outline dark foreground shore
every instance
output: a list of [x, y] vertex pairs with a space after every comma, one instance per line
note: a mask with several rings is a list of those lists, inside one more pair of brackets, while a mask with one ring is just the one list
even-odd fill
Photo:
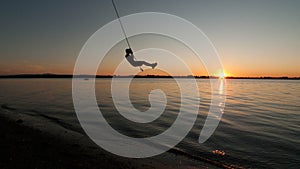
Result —
[[216, 168], [216, 167], [206, 163], [190, 159], [183, 156], [170, 153], [166, 153], [155, 157], [144, 159], [132, 159], [120, 157], [107, 152], [103, 150], [96, 145], [85, 135], [75, 132], [69, 130], [60, 126], [53, 125], [44, 119], [37, 119], [18, 113], [11, 114], [12, 112], [2, 109], [0, 116], [0, 146], [1, 150], [0, 165], [0, 169], [27, 169], [80, 169], [85, 169], [132, 168], [165, 168], [188, 168], [192, 169], [201, 168]]

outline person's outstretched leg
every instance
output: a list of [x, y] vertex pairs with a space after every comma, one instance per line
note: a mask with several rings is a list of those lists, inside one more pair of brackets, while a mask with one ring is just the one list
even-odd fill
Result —
[[137, 64], [141, 66], [142, 65], [148, 66], [153, 68], [151, 69], [154, 69], [157, 65], [157, 63], [149, 63], [145, 61], [136, 61], [139, 63]]

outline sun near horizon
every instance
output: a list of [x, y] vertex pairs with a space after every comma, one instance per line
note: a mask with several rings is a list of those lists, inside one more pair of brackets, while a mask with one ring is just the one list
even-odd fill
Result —
[[226, 73], [224, 72], [220, 73], [219, 73], [218, 77], [221, 79], [223, 79], [227, 77]]
[[217, 73], [217, 77], [219, 77], [219, 79], [225, 79], [227, 77], [233, 76], [232, 75], [228, 73], [228, 72], [223, 69], [224, 70], [219, 71], [219, 73]]

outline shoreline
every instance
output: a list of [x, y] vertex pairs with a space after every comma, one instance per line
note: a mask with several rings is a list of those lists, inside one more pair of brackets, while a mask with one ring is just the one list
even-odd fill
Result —
[[218, 168], [217, 166], [208, 163], [204, 161], [200, 161], [196, 159], [186, 157], [178, 153], [173, 153], [167, 152], [154, 157], [142, 159], [135, 159], [120, 157], [110, 153], [100, 148], [85, 135], [78, 133], [57, 125], [49, 123], [46, 119], [39, 119], [17, 112], [5, 109], [2, 106], [0, 117], [0, 128], [1, 138], [0, 142], [1, 148], [0, 168], [4, 169], [17, 168], [37, 168], [45, 169], [64, 168], [68, 169], [85, 168], [89, 169], [98, 168], [144, 168], [142, 169], [162, 168], [166, 169], [170, 168], [188, 168], [192, 169], [203, 168]]

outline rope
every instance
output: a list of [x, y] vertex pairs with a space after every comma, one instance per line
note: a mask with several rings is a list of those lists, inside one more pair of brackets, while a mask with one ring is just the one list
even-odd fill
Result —
[[112, 3], [115, 10], [117, 16], [120, 24], [121, 26], [121, 28], [125, 37], [128, 47], [131, 48], [129, 42], [124, 28], [119, 15], [118, 11], [114, 2], [114, 0], [112, 0]]
[[[116, 14], [120, 24], [122, 30], [128, 46], [131, 50], [130, 44], [128, 39], [124, 28], [119, 15], [117, 8], [114, 2], [114, 0], [112, 0], [112, 3]], [[139, 67], [141, 71], [144, 71], [141, 67], [140, 65]], [[135, 57], [134, 58], [135, 60]]]

